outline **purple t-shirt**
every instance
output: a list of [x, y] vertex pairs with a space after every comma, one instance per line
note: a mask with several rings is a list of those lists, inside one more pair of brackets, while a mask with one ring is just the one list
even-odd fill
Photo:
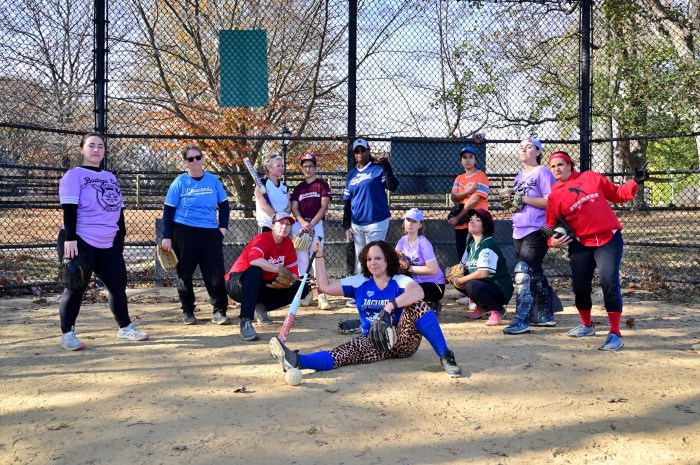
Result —
[[107, 171], [93, 171], [79, 166], [66, 172], [59, 182], [59, 198], [61, 204], [78, 204], [76, 234], [91, 246], [103, 249], [112, 247], [114, 239], [118, 230], [118, 223], [123, 205], [121, 190], [115, 176]]
[[[436, 258], [432, 244], [423, 236], [419, 236], [417, 241], [413, 246], [409, 246], [408, 236], [404, 235], [398, 242], [396, 246], [396, 250], [405, 255], [410, 261], [412, 265], [421, 266], [425, 266], [428, 261], [436, 260]], [[414, 273], [412, 277], [416, 283], [429, 283], [444, 284], [446, 283], [443, 272], [438, 265], [438, 272], [432, 275], [416, 274]]]
[[[514, 181], [514, 189], [517, 191], [522, 191], [524, 196], [529, 197], [547, 197], [551, 191], [551, 187], [556, 181], [549, 169], [540, 164], [536, 169], [527, 174], [523, 172], [517, 175]], [[528, 205], [524, 205], [522, 209], [513, 213], [513, 239], [521, 239], [531, 233], [540, 229], [546, 222], [546, 210]]]

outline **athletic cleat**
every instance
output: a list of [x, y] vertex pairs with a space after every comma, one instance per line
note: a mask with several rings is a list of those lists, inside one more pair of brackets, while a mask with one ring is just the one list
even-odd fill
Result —
[[503, 329], [503, 333], [511, 335], [528, 333], [532, 331], [530, 325], [527, 321], [524, 321], [519, 318], [515, 317], [506, 328]]
[[61, 341], [61, 345], [65, 350], [72, 351], [76, 351], [81, 350], [85, 348], [85, 344], [80, 341], [75, 335], [74, 329], [70, 329], [72, 330], [62, 335]]
[[502, 313], [494, 310], [490, 312], [490, 315], [486, 323], [486, 325], [491, 326], [496, 326], [500, 324], [503, 317], [505, 316], [506, 312]]
[[268, 317], [268, 313], [263, 304], [257, 304], [255, 308], [255, 316], [258, 323], [262, 325], [271, 325], [275, 322]]
[[252, 320], [245, 318], [241, 319], [240, 326], [240, 334], [241, 338], [245, 341], [254, 341], [259, 339], [259, 337], [252, 325]]
[[469, 319], [481, 319], [490, 315], [490, 312], [477, 305], [472, 313], [468, 314], [467, 317]]
[[571, 337], [581, 337], [594, 336], [596, 332], [594, 328], [594, 325], [588, 326], [582, 324], [568, 331], [567, 335]]
[[448, 376], [454, 378], [460, 377], [462, 373], [461, 368], [457, 364], [455, 360], [454, 353], [450, 350], [445, 350], [443, 357], [440, 358], [440, 362]]
[[323, 310], [327, 310], [331, 307], [330, 303], [328, 301], [326, 294], [318, 294], [318, 307]]
[[361, 321], [358, 319], [350, 319], [348, 320], [343, 320], [338, 323], [338, 331], [343, 334], [356, 334], [361, 332]]
[[116, 338], [122, 340], [140, 341], [144, 341], [149, 339], [149, 334], [141, 332], [131, 323], [127, 326], [119, 329], [116, 334]]
[[198, 322], [193, 312], [184, 312], [183, 315], [183, 320], [185, 325], [196, 325]]
[[621, 349], [624, 345], [622, 337], [612, 332], [609, 332], [606, 339], [604, 344], [598, 350], [609, 351], [617, 351]]
[[272, 356], [281, 364], [284, 372], [291, 368], [295, 368], [299, 369], [299, 357], [298, 353], [287, 348], [285, 344], [280, 341], [276, 336], [270, 339], [269, 345]]
[[228, 318], [225, 312], [220, 310], [214, 312], [212, 317], [211, 322], [220, 325], [229, 325], [231, 322], [230, 318]]

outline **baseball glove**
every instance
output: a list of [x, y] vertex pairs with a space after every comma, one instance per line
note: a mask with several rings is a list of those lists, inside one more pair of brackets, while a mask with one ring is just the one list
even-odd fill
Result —
[[338, 323], [338, 331], [343, 334], [355, 334], [361, 332], [361, 321], [358, 319], [349, 319], [347, 320], [343, 320]]
[[84, 255], [80, 254], [77, 256], [70, 260], [62, 260], [59, 266], [59, 281], [66, 289], [75, 290], [83, 289], [89, 282], [92, 270], [85, 260]]
[[[456, 216], [463, 210], [464, 206], [464, 204], [457, 204], [448, 214], [447, 219], [448, 221], [452, 218]], [[461, 217], [457, 224], [457, 225], [461, 225], [466, 223], [468, 222], [468, 218], [465, 214], [465, 216]]]
[[445, 269], [445, 277], [448, 282], [452, 284], [455, 288], [460, 289], [464, 289], [465, 285], [458, 282], [458, 279], [465, 275], [465, 268], [463, 264], [459, 263], [459, 264], [449, 267]]
[[522, 197], [523, 195], [521, 191], [518, 191], [511, 188], [504, 188], [500, 190], [498, 195], [501, 204], [505, 210], [512, 211], [517, 211], [523, 208], [523, 204]]
[[550, 229], [545, 226], [542, 227], [541, 230], [547, 237], [553, 237], [558, 238], [565, 235], [574, 238], [574, 233], [572, 229], [568, 224], [565, 219], [561, 216], [557, 216], [556, 219], [555, 224], [553, 229]]
[[293, 244], [295, 249], [300, 250], [307, 250], [310, 248], [312, 240], [312, 236], [303, 230], [299, 230], [293, 239]]
[[377, 351], [381, 353], [389, 350], [396, 344], [396, 333], [395, 329], [392, 325], [392, 315], [384, 310], [381, 310], [374, 321], [372, 322], [369, 333], [370, 340]]
[[167, 250], [163, 248], [159, 243], [156, 247], [156, 252], [157, 258], [160, 264], [164, 271], [169, 271], [176, 268], [178, 261], [177, 257], [173, 249]]
[[293, 274], [283, 265], [278, 265], [278, 275], [276, 279], [272, 282], [267, 284], [267, 287], [274, 289], [285, 289], [290, 287], [298, 278]]
[[408, 271], [412, 264], [409, 258], [405, 255], [397, 251], [395, 252], [397, 253], [399, 260], [400, 266], [399, 270], [399, 274], [409, 276], [413, 275]]

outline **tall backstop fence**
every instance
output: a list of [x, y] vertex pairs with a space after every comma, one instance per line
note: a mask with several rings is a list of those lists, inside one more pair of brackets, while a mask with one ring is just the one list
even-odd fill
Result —
[[[490, 208], [498, 221], [496, 237], [511, 254], [509, 214], [497, 203], [497, 192], [519, 173], [518, 142], [529, 135], [543, 140], [545, 157], [558, 149], [567, 151], [579, 166], [599, 171], [618, 184], [629, 178], [636, 167], [646, 163], [653, 174], [633, 201], [614, 207], [624, 229], [626, 243], [623, 276], [634, 280], [700, 282], [700, 55], [700, 19], [695, 2], [632, 0], [583, 1], [327, 0], [225, 1], [199, 2], [127, 0], [60, 0], [56, 2], [0, 0], [0, 87], [0, 289], [56, 284], [57, 272], [56, 238], [63, 222], [57, 183], [66, 170], [81, 163], [77, 148], [80, 135], [95, 129], [106, 134], [108, 150], [104, 166], [118, 176], [126, 204], [126, 257], [130, 280], [159, 282], [173, 278], [157, 267], [154, 252], [165, 192], [183, 166], [178, 150], [188, 144], [200, 145], [206, 153], [205, 168], [222, 179], [232, 206], [232, 227], [224, 241], [227, 267], [255, 232], [252, 182], [241, 160], [249, 156], [260, 169], [262, 157], [279, 151], [287, 161], [286, 183], [293, 187], [301, 178], [298, 157], [309, 149], [319, 156], [319, 175], [330, 182], [333, 195], [325, 229], [333, 275], [347, 274], [349, 246], [341, 234], [342, 194], [347, 173], [354, 166], [348, 144], [358, 135], [369, 140], [374, 156], [389, 157], [401, 184], [389, 197], [393, 219], [388, 240], [395, 242], [400, 237], [402, 212], [415, 206], [427, 213], [426, 234], [436, 246], [441, 267], [457, 262], [453, 232], [444, 219], [452, 206], [448, 196], [455, 176], [463, 172], [458, 155], [462, 146], [471, 145], [479, 152], [478, 166], [491, 180]], [[551, 250], [546, 264], [548, 275], [568, 276], [566, 258]], [[472, 134], [485, 131], [485, 143], [475, 143]]]

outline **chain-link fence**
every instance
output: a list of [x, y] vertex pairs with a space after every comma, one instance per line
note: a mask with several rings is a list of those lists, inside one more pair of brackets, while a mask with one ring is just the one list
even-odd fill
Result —
[[[531, 135], [543, 140], [545, 155], [561, 149], [618, 183], [630, 177], [634, 168], [647, 161], [653, 174], [636, 200], [616, 207], [627, 240], [623, 270], [626, 276], [648, 278], [651, 272], [666, 280], [700, 281], [700, 173], [698, 166], [700, 135], [696, 5], [692, 2], [600, 1], [592, 11], [592, 28], [581, 31], [582, 13], [591, 2], [403, 0], [365, 1], [215, 1], [204, 4], [172, 1], [111, 1], [100, 11], [101, 2], [63, 0], [50, 4], [38, 1], [0, 0], [0, 52], [3, 99], [0, 103], [0, 288], [56, 283], [55, 242], [63, 220], [57, 196], [58, 181], [67, 168], [79, 165], [78, 135], [95, 127], [108, 133], [106, 168], [116, 173], [124, 193], [128, 234], [125, 252], [130, 280], [160, 281], [172, 279], [157, 269], [154, 251], [165, 192], [183, 166], [177, 151], [192, 142], [206, 150], [206, 169], [220, 177], [230, 196], [233, 222], [225, 242], [227, 267], [254, 233], [253, 184], [241, 161], [246, 155], [258, 164], [267, 153], [282, 152], [287, 160], [287, 183], [293, 187], [301, 178], [297, 157], [310, 149], [319, 156], [319, 175], [330, 182], [333, 196], [325, 230], [334, 275], [346, 274], [350, 247], [342, 237], [342, 193], [349, 166], [348, 140], [356, 135], [369, 139], [374, 156], [389, 157], [400, 180], [398, 192], [389, 194], [393, 219], [388, 239], [394, 243], [401, 235], [400, 217], [407, 208], [418, 206], [427, 214], [426, 234], [436, 247], [442, 267], [456, 262], [453, 230], [445, 223], [453, 179], [463, 171], [457, 154], [475, 132], [486, 131], [486, 144], [476, 144], [480, 166], [492, 183], [490, 207], [499, 221], [496, 233], [507, 254], [511, 254], [509, 215], [501, 210], [494, 194], [522, 169], [516, 152], [520, 138]], [[551, 251], [546, 262], [549, 275], [568, 275], [568, 266], [563, 256]], [[584, 70], [590, 71], [591, 113], [583, 111]], [[239, 88], [247, 73], [234, 73], [236, 60], [259, 71], [250, 75], [251, 86]], [[259, 107], [227, 106], [243, 95]], [[293, 131], [286, 147], [279, 132], [284, 125]], [[235, 34], [223, 40], [223, 31], [259, 31], [254, 35]], [[585, 34], [591, 37], [590, 49], [581, 48]], [[261, 53], [267, 66], [260, 72]]]

